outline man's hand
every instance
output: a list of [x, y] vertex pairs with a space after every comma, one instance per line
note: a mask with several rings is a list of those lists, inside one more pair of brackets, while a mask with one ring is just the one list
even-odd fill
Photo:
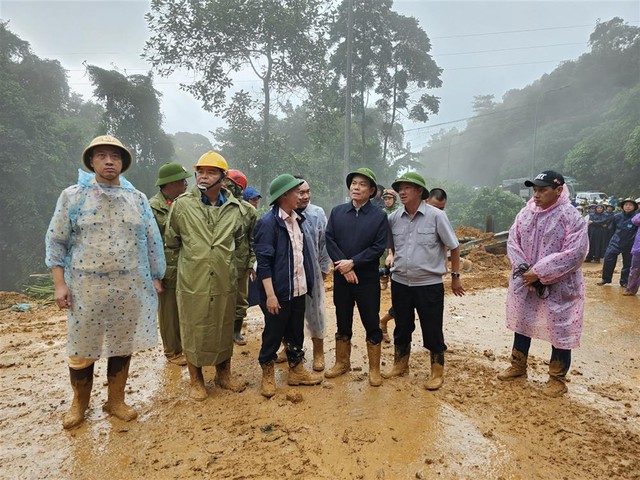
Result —
[[393, 266], [394, 260], [394, 255], [390, 250], [385, 260], [385, 265], [387, 268], [391, 268]]
[[249, 276], [251, 281], [255, 281], [257, 277], [256, 271], [252, 268], [250, 269], [249, 270]]
[[352, 271], [354, 267], [354, 263], [352, 259], [346, 260], [347, 259], [343, 260], [339, 260], [335, 262], [335, 270], [344, 275], [348, 272]]
[[536, 288], [533, 284], [537, 281], [539, 281], [539, 277], [537, 275], [532, 269], [533, 268], [529, 268], [529, 270], [521, 275], [522, 278], [524, 283], [527, 287], [529, 291], [535, 292]]
[[65, 283], [61, 283], [55, 286], [54, 294], [54, 298], [56, 303], [60, 309], [69, 309], [72, 305], [72, 297], [71, 292]]
[[153, 282], [155, 290], [158, 295], [164, 292], [164, 288], [160, 279], [154, 279]]
[[465, 295], [465, 291], [462, 285], [461, 279], [458, 277], [453, 277], [451, 283], [451, 287], [453, 292], [455, 296], [460, 296], [460, 297]]
[[280, 306], [277, 297], [274, 295], [272, 295], [267, 297], [266, 305], [267, 307], [268, 312], [273, 315], [277, 315], [278, 314], [281, 307]]
[[358, 284], [358, 278], [354, 271], [352, 270], [344, 274], [343, 275], [345, 279], [348, 283], [354, 284]]

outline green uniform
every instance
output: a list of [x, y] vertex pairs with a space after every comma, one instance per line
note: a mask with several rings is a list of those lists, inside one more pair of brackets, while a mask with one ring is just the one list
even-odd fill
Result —
[[[159, 296], [158, 321], [165, 355], [169, 357], [173, 357], [182, 353], [179, 319], [176, 296], [177, 262], [178, 258], [177, 253], [165, 247], [164, 251], [167, 262], [167, 267], [165, 275], [162, 281], [164, 290]], [[155, 196], [151, 197], [149, 201], [150, 205], [161, 234], [164, 234], [165, 228], [168, 218], [171, 204], [160, 191]]]
[[179, 196], [175, 201], [171, 209], [165, 234], [165, 241], [168, 248], [178, 252], [176, 293], [183, 350], [189, 362], [196, 367], [219, 364], [231, 358], [233, 347], [233, 324], [235, 313], [237, 281], [237, 272], [235, 260], [235, 250], [242, 240], [242, 221], [240, 203], [226, 189], [220, 191], [228, 200], [221, 206], [206, 205], [202, 202], [200, 190], [195, 186], [191, 191]]
[[241, 204], [240, 209], [242, 216], [242, 237], [239, 244], [236, 247], [235, 258], [238, 275], [235, 321], [242, 321], [245, 317], [249, 305], [248, 300], [248, 282], [249, 272], [255, 261], [255, 254], [253, 250], [253, 244], [254, 240], [253, 235], [255, 225], [257, 221], [257, 211], [251, 204], [243, 200], [238, 199]]

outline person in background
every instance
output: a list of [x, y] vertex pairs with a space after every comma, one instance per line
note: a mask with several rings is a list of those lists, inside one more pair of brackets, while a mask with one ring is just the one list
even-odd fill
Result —
[[422, 331], [424, 347], [430, 351], [431, 373], [425, 384], [426, 390], [438, 390], [444, 383], [444, 353], [447, 349], [443, 331], [444, 295], [443, 275], [448, 272], [445, 246], [451, 250], [452, 275], [451, 288], [455, 296], [463, 296], [465, 292], [460, 277], [460, 247], [454, 231], [445, 213], [441, 210], [425, 203], [429, 193], [423, 177], [415, 172], [408, 172], [393, 182], [393, 189], [398, 191], [403, 207], [389, 216], [390, 234], [389, 238], [390, 252], [387, 261], [392, 273], [392, 301], [396, 323], [394, 331], [394, 367], [383, 377], [390, 378], [408, 374], [412, 334], [415, 329], [415, 312], [417, 311]]
[[375, 173], [367, 168], [359, 168], [347, 175], [346, 179], [351, 201], [334, 207], [329, 217], [326, 233], [326, 245], [329, 255], [334, 263], [334, 287], [333, 294], [337, 324], [335, 365], [325, 373], [325, 377], [332, 378], [342, 375], [350, 370], [351, 340], [353, 333], [353, 320], [354, 306], [357, 305], [361, 320], [366, 332], [366, 344], [369, 363], [369, 382], [371, 386], [380, 386], [382, 382], [380, 371], [380, 361], [382, 334], [379, 324], [380, 296], [379, 267], [379, 259], [385, 249], [388, 227], [387, 215], [369, 201], [376, 196], [377, 187]]
[[[382, 199], [384, 203], [383, 211], [388, 215], [399, 208], [401, 207], [397, 202], [398, 194], [392, 189], [385, 189], [382, 195]], [[386, 248], [380, 259], [379, 266], [381, 290], [385, 290], [388, 288], [389, 274], [385, 266], [385, 262], [388, 252]], [[383, 338], [387, 343], [389, 338], [386, 332], [386, 324], [383, 330]]]
[[383, 193], [385, 189], [383, 185], [377, 183], [376, 188], [376, 194], [371, 200], [372, 205], [384, 210], [385, 204], [382, 198]]
[[67, 350], [70, 381], [74, 395], [71, 407], [62, 417], [63, 428], [70, 429], [82, 423], [89, 404], [93, 384], [95, 360], [107, 356], [108, 397], [102, 409], [125, 422], [137, 418], [137, 412], [123, 401], [132, 352], [153, 348], [157, 343], [157, 294], [161, 293], [166, 266], [161, 235], [146, 197], [121, 175], [132, 163], [132, 155], [117, 138], [104, 134], [93, 139], [81, 155], [84, 165], [92, 174], [80, 170], [78, 183], [65, 189], [60, 195], [46, 235], [46, 265], [51, 269], [55, 288], [54, 299], [59, 308], [68, 310], [67, 325]]
[[435, 187], [429, 191], [429, 196], [426, 201], [426, 203], [444, 211], [447, 201], [447, 195], [445, 189]]
[[302, 224], [302, 228], [314, 270], [313, 284], [316, 286], [310, 295], [305, 296], [305, 325], [311, 336], [313, 348], [313, 371], [323, 371], [325, 367], [324, 354], [324, 343], [326, 318], [325, 311], [325, 295], [324, 282], [331, 269], [331, 261], [326, 250], [325, 237], [327, 218], [322, 208], [311, 203], [311, 189], [309, 183], [301, 176], [294, 177], [303, 181], [298, 190], [298, 201], [296, 212], [304, 216], [305, 220]]
[[[298, 189], [304, 181], [287, 174], [281, 174], [270, 183], [269, 193], [272, 209], [263, 215], [256, 224], [254, 247], [257, 260], [257, 277], [261, 281], [260, 292], [260, 307], [264, 315], [265, 323], [260, 351], [258, 359], [263, 372], [261, 390], [261, 395], [269, 399], [276, 391], [274, 365], [279, 345], [284, 341], [289, 367], [287, 382], [290, 386], [307, 385], [316, 385], [322, 382], [322, 376], [307, 371], [304, 367], [304, 335], [305, 295], [313, 293], [314, 271], [309, 249], [301, 225], [307, 219], [295, 211], [299, 203]], [[315, 288], [324, 288], [321, 284]]]
[[189, 395], [192, 400], [205, 401], [209, 395], [205, 386], [202, 366], [216, 366], [215, 386], [235, 392], [241, 392], [246, 388], [246, 384], [234, 381], [231, 376], [231, 358], [233, 351], [233, 328], [236, 306], [237, 272], [235, 262], [235, 247], [243, 242], [241, 206], [239, 202], [223, 185], [229, 169], [226, 160], [217, 152], [209, 151], [202, 155], [194, 166], [196, 183], [193, 189], [177, 198], [172, 205], [165, 233], [165, 243], [178, 257], [176, 293], [180, 322], [182, 344], [187, 363], [190, 381]]
[[257, 209], [259, 205], [260, 199], [262, 198], [261, 194], [253, 187], [249, 186], [243, 190], [242, 199], [250, 203], [253, 207]]
[[540, 173], [535, 179], [525, 182], [525, 186], [533, 188], [533, 196], [518, 214], [509, 232], [507, 252], [513, 271], [510, 278], [506, 304], [506, 325], [514, 334], [510, 366], [498, 375], [498, 379], [506, 381], [527, 375], [527, 359], [532, 337], [550, 342], [552, 349], [549, 365], [549, 378], [543, 389], [544, 394], [551, 397], [562, 396], [566, 391], [565, 378], [571, 363], [571, 351], [579, 346], [582, 327], [585, 296], [585, 286], [581, 267], [588, 250], [588, 231], [587, 224], [571, 204], [563, 176], [556, 171], [548, 170]]
[[[623, 295], [630, 296], [637, 294], [640, 284], [640, 234], [636, 233], [635, 239], [631, 251], [632, 258], [628, 280], [627, 287]], [[640, 227], [640, 213], [638, 213], [631, 219], [632, 223], [636, 228]], [[636, 200], [636, 205], [638, 201]]]
[[589, 214], [588, 224], [589, 246], [589, 251], [585, 260], [587, 263], [591, 262], [600, 263], [600, 259], [604, 256], [607, 246], [606, 241], [609, 224], [609, 218], [604, 214], [605, 208], [603, 204], [597, 204], [594, 212]]
[[[165, 275], [162, 280], [163, 292], [159, 294], [158, 322], [164, 350], [165, 358], [171, 363], [181, 366], [186, 366], [186, 359], [182, 352], [179, 318], [176, 297], [177, 265], [177, 257], [170, 249], [164, 248], [167, 267]], [[191, 176], [181, 164], [174, 162], [160, 166], [156, 185], [161, 190], [148, 200], [161, 234], [164, 234], [166, 224], [171, 206], [177, 197], [185, 192], [187, 188], [187, 179]]]
[[611, 283], [618, 255], [622, 255], [622, 268], [620, 274], [620, 286], [626, 289], [631, 262], [631, 250], [638, 227], [631, 222], [638, 208], [638, 204], [632, 198], [626, 198], [621, 202], [622, 212], [615, 214], [612, 221], [615, 231], [607, 247], [604, 258], [601, 281], [597, 283], [598, 287]]

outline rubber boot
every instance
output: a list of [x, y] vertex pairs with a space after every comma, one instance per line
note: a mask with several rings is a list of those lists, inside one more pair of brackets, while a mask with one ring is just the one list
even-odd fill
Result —
[[559, 397], [565, 394], [568, 390], [565, 381], [565, 375], [566, 373], [562, 362], [556, 360], [549, 363], [549, 379], [543, 388], [543, 392], [546, 396], [553, 397]]
[[167, 361], [175, 365], [181, 366], [185, 366], [187, 364], [186, 357], [181, 352], [180, 354], [168, 355], [166, 357]]
[[373, 344], [367, 341], [367, 350], [369, 365], [369, 382], [371, 386], [380, 386], [382, 383], [382, 379], [380, 371], [381, 344]]
[[217, 365], [216, 366], [216, 376], [214, 382], [219, 388], [225, 389], [234, 392], [238, 393], [244, 391], [246, 387], [246, 384], [242, 382], [242, 383], [235, 382], [231, 377], [231, 359], [227, 359], [227, 360]]
[[431, 372], [430, 376], [425, 385], [426, 390], [437, 390], [443, 385], [444, 381], [444, 352], [435, 354], [431, 352], [430, 356], [431, 368]]
[[503, 371], [498, 374], [497, 377], [500, 380], [506, 381], [514, 379], [523, 376], [527, 376], [527, 355], [515, 349], [512, 349], [511, 360], [511, 365]]
[[241, 329], [242, 331], [243, 320], [241, 319], [239, 320], [235, 320], [234, 323], [234, 334], [233, 338], [235, 343], [238, 345], [243, 346], [247, 344], [247, 343], [242, 334]]
[[324, 343], [322, 338], [312, 338], [313, 348], [313, 370], [319, 372], [324, 370], [325, 366], [323, 344]]
[[324, 377], [328, 378], [334, 378], [344, 374], [350, 371], [350, 365], [351, 343], [349, 338], [336, 335], [336, 357], [334, 366], [329, 370], [325, 371]]
[[190, 386], [189, 395], [193, 400], [200, 401], [204, 401], [208, 397], [208, 393], [205, 387], [204, 383], [204, 379], [201, 367], [197, 367], [189, 362], [186, 363], [188, 368], [190, 379]]
[[383, 341], [386, 343], [390, 343], [391, 341], [390, 337], [388, 333], [388, 322], [392, 317], [388, 314], [385, 315], [385, 316], [380, 319], [380, 327], [382, 331], [383, 337]]
[[108, 397], [107, 401], [103, 406], [104, 411], [124, 421], [131, 421], [137, 417], [137, 413], [135, 409], [127, 405], [124, 400], [125, 394], [125, 390], [130, 364], [131, 356], [116, 356], [108, 358], [107, 370], [108, 388]]
[[76, 370], [69, 368], [70, 380], [74, 395], [71, 407], [67, 412], [63, 414], [63, 428], [69, 429], [81, 424], [84, 420], [84, 416], [89, 404], [93, 381], [94, 363], [84, 369]]
[[263, 374], [262, 376], [261, 395], [267, 398], [270, 398], [275, 395], [276, 389], [275, 380], [274, 365], [274, 361], [269, 362], [261, 364]]
[[287, 350], [285, 342], [282, 342], [282, 346], [278, 353], [277, 352], [277, 357], [275, 361], [275, 363], [283, 363], [287, 361], [288, 360], [287, 356], [286, 351]]
[[293, 386], [303, 385], [308, 386], [321, 384], [323, 375], [309, 372], [305, 369], [302, 361], [298, 360], [296, 364], [289, 363], [289, 371], [287, 381], [288, 385]]
[[398, 376], [406, 376], [409, 372], [410, 344], [405, 345], [394, 345], [394, 364], [392, 370], [386, 373], [382, 373], [382, 377], [387, 379]]
[[380, 277], [380, 286], [381, 290], [386, 290], [388, 287], [389, 277], [385, 275]]

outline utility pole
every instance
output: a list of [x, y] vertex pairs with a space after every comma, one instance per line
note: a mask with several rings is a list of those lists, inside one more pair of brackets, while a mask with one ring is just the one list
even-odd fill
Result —
[[[349, 0], [347, 7], [347, 35], [346, 39], [347, 45], [346, 79], [345, 98], [345, 118], [344, 141], [344, 150], [343, 177], [345, 180], [350, 170], [350, 154], [351, 132], [351, 94], [352, 72], [352, 48], [353, 26], [353, 0]], [[348, 187], [343, 182], [343, 202], [348, 196]]]

